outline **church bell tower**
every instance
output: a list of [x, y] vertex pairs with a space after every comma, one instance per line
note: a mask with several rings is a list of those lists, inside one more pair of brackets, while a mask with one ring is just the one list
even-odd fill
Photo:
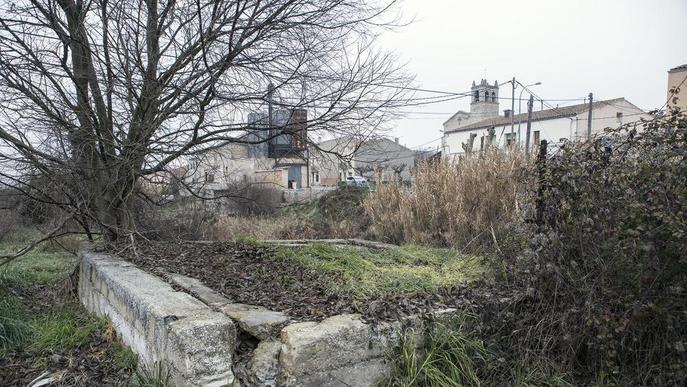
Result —
[[499, 89], [497, 80], [493, 85], [489, 84], [486, 79], [482, 79], [478, 85], [473, 81], [471, 89], [472, 93], [472, 101], [470, 107], [470, 117], [478, 120], [499, 116], [499, 110], [498, 93]]

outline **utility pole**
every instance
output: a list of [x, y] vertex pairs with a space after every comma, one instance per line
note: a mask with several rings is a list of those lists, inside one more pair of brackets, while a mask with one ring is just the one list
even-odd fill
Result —
[[511, 121], [511, 142], [513, 137], [514, 131], [514, 103], [515, 87], [515, 83], [516, 81], [514, 76], [511, 81], [512, 85], [512, 97], [511, 101], [512, 103], [510, 115]]
[[528, 103], [528, 114], [526, 132], [526, 139], [525, 154], [527, 158], [529, 157], [530, 149], [531, 124], [531, 120], [534, 100], [534, 98], [531, 94]]
[[593, 93], [589, 93], [589, 97], [588, 118], [588, 129], [587, 127], [588, 140], [592, 139], [591, 138], [592, 132], [592, 109], [593, 97]]
[[268, 128], [269, 136], [273, 135], [272, 130], [273, 132], [273, 97], [274, 85], [270, 82], [268, 85], [267, 93], [268, 105]]

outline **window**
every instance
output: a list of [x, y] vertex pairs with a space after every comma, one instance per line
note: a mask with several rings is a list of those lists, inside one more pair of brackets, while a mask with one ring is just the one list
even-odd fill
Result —
[[491, 98], [492, 102], [496, 102], [496, 96], [495, 92], [492, 92], [491, 94]]
[[214, 175], [213, 173], [205, 172], [205, 182], [208, 183], [213, 183], [214, 181]]
[[479, 92], [477, 89], [474, 93], [474, 102], [479, 102]]
[[319, 183], [320, 179], [319, 177], [319, 173], [317, 172], [312, 172], [312, 178], [313, 182], [318, 183]]
[[506, 146], [510, 147], [511, 146], [515, 145], [516, 141], [516, 133], [506, 133], [505, 136]]
[[485, 138], [486, 137], [482, 136], [480, 138], [480, 151], [483, 151], [484, 150], [485, 142]]
[[622, 125], [623, 123], [623, 113], [621, 112], [617, 112], [616, 114], [616, 118], [618, 122], [618, 123]]

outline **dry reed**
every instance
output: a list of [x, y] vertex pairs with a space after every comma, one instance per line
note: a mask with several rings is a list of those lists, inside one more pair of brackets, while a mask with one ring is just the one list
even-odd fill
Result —
[[527, 201], [527, 186], [526, 179], [529, 163], [521, 152], [492, 149], [482, 153], [470, 155], [456, 162], [444, 160], [419, 166], [415, 172], [412, 189], [397, 184], [380, 185], [376, 192], [368, 196], [364, 204], [366, 211], [372, 220], [371, 231], [376, 238], [390, 242], [424, 244], [455, 247], [465, 250], [475, 251], [487, 246], [499, 250], [500, 241], [513, 239], [514, 232], [523, 229], [524, 221], [523, 203]]

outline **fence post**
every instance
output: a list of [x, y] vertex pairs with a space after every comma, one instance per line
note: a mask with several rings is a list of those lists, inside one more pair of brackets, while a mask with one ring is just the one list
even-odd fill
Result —
[[536, 203], [536, 222], [538, 233], [542, 231], [544, 224], [544, 200], [546, 163], [547, 151], [547, 140], [541, 140], [538, 156], [536, 161], [538, 177], [538, 185]]

